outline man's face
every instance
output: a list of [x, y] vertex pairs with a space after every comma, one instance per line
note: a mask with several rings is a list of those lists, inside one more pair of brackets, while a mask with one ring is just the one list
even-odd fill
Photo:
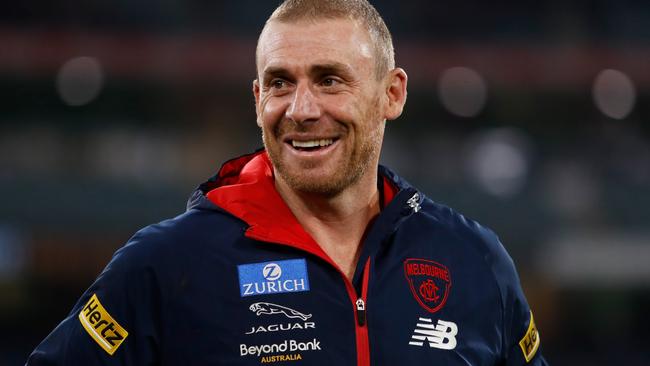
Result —
[[331, 196], [339, 193], [365, 176], [376, 173], [385, 125], [384, 106], [386, 102], [384, 81], [376, 78], [374, 51], [368, 32], [352, 20], [337, 19], [313, 22], [305, 21], [292, 24], [273, 22], [267, 25], [260, 39], [258, 49], [258, 78], [254, 85], [258, 125], [262, 128], [264, 143], [276, 172], [276, 177], [287, 183], [294, 190]]

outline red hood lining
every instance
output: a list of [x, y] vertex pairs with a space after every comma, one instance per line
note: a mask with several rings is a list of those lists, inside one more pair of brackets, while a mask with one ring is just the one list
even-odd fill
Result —
[[[310, 252], [331, 261], [311, 236], [305, 231], [277, 191], [274, 184], [273, 168], [266, 152], [260, 152], [227, 162], [219, 172], [217, 181], [218, 187], [210, 191], [206, 195], [209, 200], [223, 209], [246, 222], [249, 226], [246, 232], [247, 237], [265, 241], [290, 245]], [[397, 187], [383, 176], [383, 203], [384, 207], [391, 201], [398, 191]]]

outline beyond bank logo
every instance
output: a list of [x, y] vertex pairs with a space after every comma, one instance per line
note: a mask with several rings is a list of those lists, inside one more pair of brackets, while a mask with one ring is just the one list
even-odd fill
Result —
[[240, 293], [242, 297], [247, 296], [280, 293], [310, 291], [305, 259], [287, 260], [238, 265], [238, 269], [240, 289]]

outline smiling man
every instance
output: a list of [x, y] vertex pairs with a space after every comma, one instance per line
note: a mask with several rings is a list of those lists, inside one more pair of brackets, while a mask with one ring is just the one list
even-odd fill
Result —
[[[361, 11], [344, 2], [335, 7], [331, 3], [298, 2], [278, 10], [267, 23], [260, 37], [257, 53], [258, 78], [254, 83], [258, 122], [262, 130], [264, 143], [275, 172], [275, 187], [298, 220], [330, 258], [351, 278], [360, 252], [362, 239], [370, 221], [381, 211], [377, 183], [379, 158], [386, 120], [395, 119], [400, 115], [405, 102], [407, 77], [402, 69], [394, 68], [393, 52], [388, 31], [378, 15], [372, 11], [367, 22], [355, 20]], [[300, 14], [297, 10], [305, 11], [314, 5], [314, 14]]]
[[226, 162], [217, 174], [194, 193], [184, 214], [141, 230], [120, 250], [62, 323], [37, 348], [27, 362], [31, 365], [258, 365], [264, 363], [291, 362], [307, 365], [398, 365], [403, 363], [458, 365], [546, 365], [539, 349], [540, 338], [511, 260], [493, 232], [432, 200], [378, 163], [386, 121], [399, 118], [406, 101], [407, 73], [395, 67], [391, 36], [377, 11], [364, 0], [287, 0], [270, 16], [259, 38], [256, 58], [258, 75], [252, 86], [265, 149]]

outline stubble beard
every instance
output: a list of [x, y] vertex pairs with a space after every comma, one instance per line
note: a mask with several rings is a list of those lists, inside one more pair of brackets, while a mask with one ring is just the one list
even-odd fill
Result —
[[[272, 138], [262, 131], [262, 138], [275, 172], [286, 182], [291, 189], [300, 192], [321, 195], [327, 197], [334, 197], [340, 194], [347, 188], [357, 183], [372, 166], [377, 164], [381, 148], [385, 121], [378, 121], [378, 112], [374, 111], [372, 115], [367, 116], [371, 122], [381, 124], [364, 130], [357, 138], [362, 138], [361, 143], [354, 147], [348, 159], [343, 162], [343, 166], [335, 170], [328, 178], [318, 178], [311, 176], [308, 171], [306, 173], [293, 171], [282, 161], [280, 147], [273, 144], [269, 139]], [[304, 170], [318, 169], [313, 166], [302, 166]]]

